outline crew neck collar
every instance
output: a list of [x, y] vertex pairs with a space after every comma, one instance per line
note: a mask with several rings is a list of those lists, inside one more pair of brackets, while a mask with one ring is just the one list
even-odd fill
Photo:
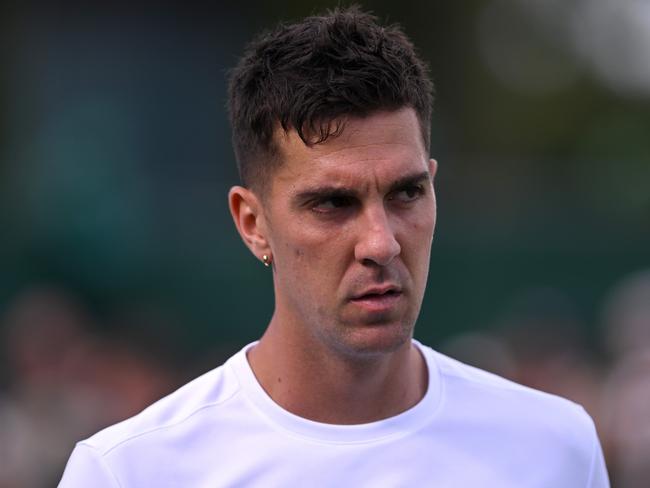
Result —
[[284, 409], [270, 397], [258, 382], [247, 359], [247, 352], [259, 342], [254, 342], [246, 346], [231, 358], [228, 362], [235, 373], [246, 398], [256, 410], [272, 424], [288, 433], [326, 443], [361, 443], [404, 436], [419, 429], [435, 415], [442, 398], [442, 386], [438, 367], [432, 350], [413, 339], [413, 343], [423, 355], [428, 371], [428, 383], [425, 395], [417, 404], [405, 411], [392, 417], [364, 424], [342, 425], [323, 423], [303, 418]]

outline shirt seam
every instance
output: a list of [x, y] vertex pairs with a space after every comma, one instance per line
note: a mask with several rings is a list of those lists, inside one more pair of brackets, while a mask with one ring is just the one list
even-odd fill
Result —
[[118, 488], [122, 488], [123, 485], [120, 483], [119, 479], [110, 466], [101, 451], [100, 451], [94, 446], [90, 444], [86, 441], [78, 442], [79, 445], [87, 448], [94, 452], [97, 457], [99, 461], [110, 475], [113, 480]]
[[[532, 388], [516, 383], [512, 385], [505, 384], [500, 384], [497, 382], [491, 382], [487, 383], [455, 372], [447, 370], [443, 371], [441, 369], [441, 375], [452, 379], [465, 381], [475, 386], [486, 390], [495, 389], [512, 392], [527, 392], [533, 396], [552, 397], [560, 399], [577, 408], [582, 408], [582, 406], [564, 397]], [[509, 382], [511, 381], [504, 378], [500, 378], [505, 381]]]
[[[242, 380], [239, 376], [237, 368], [233, 368], [235, 375], [238, 379], [244, 400], [257, 414], [265, 423], [275, 430], [280, 432], [292, 438], [317, 444], [324, 445], [331, 445], [350, 446], [380, 443], [403, 438], [416, 433], [427, 427], [438, 414], [441, 410], [446, 397], [446, 392], [445, 383], [439, 362], [434, 354], [430, 356], [438, 377], [438, 391], [439, 397], [436, 405], [428, 415], [417, 426], [380, 436], [371, 438], [354, 440], [341, 440], [325, 439], [295, 431], [276, 421], [264, 411], [250, 395], [246, 388], [242, 387]], [[420, 346], [423, 354], [427, 354], [424, 350], [424, 346]]]
[[196, 409], [183, 418], [175, 422], [159, 426], [154, 427], [136, 434], [133, 434], [119, 441], [115, 444], [103, 451], [101, 455], [106, 456], [119, 447], [126, 443], [149, 434], [155, 433], [155, 432], [175, 427], [187, 421], [195, 415], [207, 409], [219, 406], [229, 401], [237, 395], [240, 391], [242, 387], [238, 387], [234, 392], [225, 398], [215, 402], [204, 405]]
[[406, 429], [381, 436], [366, 439], [350, 440], [343, 440], [325, 439], [301, 433], [286, 427], [275, 421], [267, 415], [259, 408], [257, 404], [246, 395], [244, 395], [245, 401], [257, 414], [268, 425], [273, 429], [291, 438], [310, 443], [321, 445], [356, 446], [369, 445], [386, 442], [402, 438], [414, 434], [427, 426], [433, 416], [437, 413], [438, 409], [435, 409], [428, 418], [415, 428], [410, 429]]
[[[592, 484], [594, 473], [595, 462], [597, 454], [597, 448], [598, 444], [597, 439], [597, 435], [594, 433], [592, 433], [592, 449], [590, 466], [589, 470], [589, 474], [585, 488], [589, 488]], [[595, 430], [595, 425], [591, 428]]]

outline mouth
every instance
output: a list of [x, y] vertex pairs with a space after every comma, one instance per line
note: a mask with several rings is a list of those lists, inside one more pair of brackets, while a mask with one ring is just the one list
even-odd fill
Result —
[[387, 287], [370, 289], [356, 295], [351, 298], [351, 302], [369, 312], [385, 312], [390, 310], [395, 307], [404, 294], [400, 288], [392, 286]]
[[391, 289], [384, 292], [370, 292], [358, 295], [352, 298], [352, 300], [377, 299], [375, 298], [388, 297], [395, 296], [401, 294], [401, 291]]
[[402, 290], [399, 286], [389, 283], [383, 285], [377, 286], [373, 286], [366, 289], [359, 293], [352, 296], [352, 300], [357, 300], [369, 298], [373, 298], [385, 296], [393, 296], [398, 295], [402, 293]]

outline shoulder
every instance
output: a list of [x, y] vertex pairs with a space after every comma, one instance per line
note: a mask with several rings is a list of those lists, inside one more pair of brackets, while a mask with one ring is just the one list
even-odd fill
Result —
[[440, 398], [439, 406], [432, 427], [438, 436], [446, 434], [445, 444], [467, 456], [479, 458], [481, 462], [505, 473], [509, 479], [516, 480], [512, 486], [528, 486], [528, 482], [533, 479], [545, 486], [573, 486], [608, 487], [609, 483], [603, 455], [594, 424], [591, 418], [581, 406], [564, 398], [530, 388], [448, 357], [425, 346], [422, 350], [427, 360], [431, 374], [436, 376]]
[[569, 415], [574, 414], [583, 415], [584, 411], [581, 406], [567, 399], [522, 385], [495, 374], [461, 362], [425, 346], [437, 368], [444, 386], [450, 393], [500, 402], [506, 401], [514, 402], [514, 406], [524, 406], [533, 408], [537, 406], [565, 412]]
[[529, 441], [533, 440], [541, 446], [565, 447], [567, 451], [581, 457], [590, 457], [594, 448], [598, 443], [595, 427], [591, 418], [581, 406], [567, 399], [518, 384], [512, 381], [453, 359], [429, 348], [425, 348], [440, 377], [445, 416], [463, 423], [484, 426], [490, 431], [522, 441]]
[[106, 455], [111, 451], [132, 441], [148, 437], [154, 437], [162, 433], [182, 429], [186, 429], [193, 424], [201, 422], [202, 414], [224, 406], [239, 393], [240, 387], [236, 377], [229, 366], [232, 357], [228, 362], [202, 375], [186, 384], [167, 396], [154, 403], [136, 415], [102, 430], [78, 444], [91, 448], [100, 455]]

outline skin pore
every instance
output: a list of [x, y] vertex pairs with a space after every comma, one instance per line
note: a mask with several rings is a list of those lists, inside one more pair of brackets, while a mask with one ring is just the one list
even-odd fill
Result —
[[278, 131], [275, 136], [283, 161], [274, 173], [264, 196], [242, 187], [232, 187], [229, 196], [231, 212], [244, 242], [259, 259], [265, 254], [272, 256], [275, 305], [273, 317], [259, 344], [247, 356], [257, 379], [274, 401], [290, 412], [315, 421], [340, 424], [365, 423], [393, 416], [415, 405], [426, 392], [427, 372], [423, 357], [410, 341], [423, 298], [436, 213], [433, 179], [437, 164], [425, 152], [417, 117], [411, 107], [395, 111], [378, 112], [363, 118], [346, 118], [343, 132], [321, 144], [306, 146], [294, 131]]

